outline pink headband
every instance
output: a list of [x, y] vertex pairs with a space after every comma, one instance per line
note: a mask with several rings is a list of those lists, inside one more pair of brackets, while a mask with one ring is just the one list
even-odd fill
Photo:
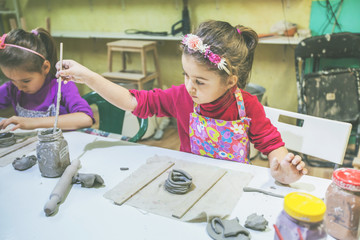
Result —
[[209, 45], [203, 43], [201, 38], [196, 35], [192, 34], [188, 34], [186, 35], [185, 35], [182, 41], [183, 46], [184, 45], [188, 47], [187, 48], [195, 52], [199, 52], [204, 55], [204, 58], [206, 58], [212, 63], [217, 66], [219, 70], [224, 70], [228, 75], [232, 75], [226, 66], [227, 64], [225, 58], [222, 57], [212, 52]]
[[26, 51], [30, 52], [39, 56], [45, 60], [47, 59], [41, 54], [35, 51], [28, 48], [17, 45], [11, 44], [5, 44], [5, 39], [7, 35], [8, 34], [3, 34], [3, 35], [0, 39], [0, 49], [5, 49], [6, 46], [18, 48]]
[[239, 29], [237, 29], [237, 32], [240, 34], [243, 32]]
[[34, 30], [31, 30], [31, 34], [32, 33], [37, 36], [39, 34], [37, 30], [36, 29], [32, 29]]

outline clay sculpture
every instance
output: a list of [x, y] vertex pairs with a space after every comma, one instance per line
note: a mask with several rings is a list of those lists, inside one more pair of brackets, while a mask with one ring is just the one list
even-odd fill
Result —
[[96, 185], [102, 185], [104, 184], [104, 180], [103, 179], [100, 175], [96, 174], [89, 174], [77, 173], [72, 179], [72, 183], [81, 183], [81, 186], [86, 188], [90, 188], [95, 186]]
[[171, 193], [176, 194], [184, 194], [188, 192], [190, 190], [192, 182], [192, 177], [186, 172], [182, 170], [177, 169], [173, 169], [169, 174], [167, 180], [166, 180], [164, 185], [166, 190]]
[[252, 213], [254, 214], [249, 215], [246, 220], [245, 225], [245, 227], [255, 230], [260, 231], [264, 231], [266, 228], [268, 224], [268, 221], [262, 216], [264, 215], [257, 215], [256, 213]]
[[16, 141], [14, 133], [6, 132], [2, 133], [0, 133], [0, 148], [7, 147], [12, 145], [16, 143]]
[[17, 170], [22, 171], [30, 168], [34, 165], [36, 164], [37, 159], [35, 155], [27, 156], [23, 155], [21, 158], [17, 157], [12, 163], [13, 167]]

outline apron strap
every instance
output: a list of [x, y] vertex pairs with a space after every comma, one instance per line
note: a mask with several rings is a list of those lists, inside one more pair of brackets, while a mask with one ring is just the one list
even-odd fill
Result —
[[[239, 116], [240, 118], [245, 117], [246, 117], [246, 114], [245, 107], [241, 91], [239, 88], [237, 88], [234, 93], [236, 99], [237, 105]], [[194, 102], [194, 112], [200, 114], [200, 105]]]

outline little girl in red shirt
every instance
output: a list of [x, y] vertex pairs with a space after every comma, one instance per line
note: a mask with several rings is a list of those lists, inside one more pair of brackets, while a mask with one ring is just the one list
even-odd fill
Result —
[[153, 115], [173, 117], [177, 119], [178, 129], [181, 145], [180, 150], [183, 151], [214, 158], [249, 163], [249, 142], [254, 143], [255, 148], [267, 155], [270, 161], [271, 174], [279, 182], [287, 184], [297, 181], [307, 170], [300, 156], [289, 153], [285, 147], [280, 134], [265, 115], [264, 109], [256, 97], [243, 90], [248, 82], [253, 62], [254, 52], [258, 42], [257, 34], [252, 29], [239, 25], [233, 27], [229, 23], [220, 21], [208, 21], [200, 24], [194, 34], [187, 34], [181, 42], [182, 50], [182, 64], [185, 78], [184, 84], [164, 90], [160, 89], [147, 90], [128, 90], [104, 78], [72, 60], [63, 60], [63, 70], [56, 73], [64, 79], [84, 83], [97, 92], [114, 105], [125, 110], [132, 111], [135, 116], [146, 118]]

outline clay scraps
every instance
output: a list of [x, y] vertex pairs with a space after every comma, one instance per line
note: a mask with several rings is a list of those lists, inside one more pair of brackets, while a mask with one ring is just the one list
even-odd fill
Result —
[[264, 215], [257, 215], [256, 213], [252, 213], [254, 214], [249, 215], [246, 220], [245, 223], [245, 227], [248, 228], [258, 231], [265, 231], [268, 225], [268, 221], [262, 216]]
[[30, 168], [36, 164], [37, 159], [35, 155], [27, 156], [23, 155], [21, 158], [17, 157], [12, 163], [13, 167], [17, 170], [22, 171]]
[[96, 186], [101, 186], [104, 184], [104, 180], [103, 179], [100, 175], [96, 174], [91, 174], [77, 173], [72, 179], [72, 183], [81, 183], [81, 186], [86, 188], [90, 188]]
[[238, 218], [235, 218], [231, 220], [223, 220], [217, 217], [214, 217], [208, 224], [206, 228], [208, 234], [212, 239], [217, 240], [225, 240], [230, 239], [235, 240], [250, 240], [251, 238], [250, 233], [246, 228], [239, 224], [239, 222]]
[[190, 189], [192, 184], [192, 177], [186, 172], [182, 170], [177, 169], [173, 169], [169, 174], [167, 179], [166, 180], [164, 185], [166, 190], [171, 193], [176, 194], [183, 194], [187, 193]]

